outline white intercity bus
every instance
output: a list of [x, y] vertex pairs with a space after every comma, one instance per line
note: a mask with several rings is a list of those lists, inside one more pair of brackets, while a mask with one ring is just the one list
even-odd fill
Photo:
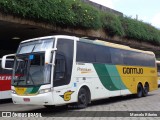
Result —
[[[11, 69], [5, 67], [6, 58], [11, 56], [15, 56], [13, 71], [12, 84], [11, 88], [12, 90], [12, 99], [15, 104], [30, 104], [43, 105], [47, 107], [56, 106], [66, 104], [75, 103], [79, 107], [83, 108], [87, 106], [91, 101], [110, 97], [117, 96], [132, 94], [136, 94], [138, 97], [147, 96], [148, 92], [152, 91], [157, 89], [157, 70], [155, 56], [153, 52], [139, 50], [135, 49], [125, 46], [97, 40], [90, 40], [71, 36], [59, 35], [54, 36], [49, 36], [26, 40], [21, 42], [17, 51], [16, 54], [7, 55], [3, 56], [2, 63], [2, 67], [5, 69]], [[15, 77], [16, 73], [20, 76]]]

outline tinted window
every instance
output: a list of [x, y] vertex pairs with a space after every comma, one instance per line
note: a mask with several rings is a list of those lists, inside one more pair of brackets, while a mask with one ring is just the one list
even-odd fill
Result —
[[64, 56], [57, 53], [56, 56], [55, 63], [55, 67], [54, 71], [55, 69], [54, 74], [54, 80], [57, 81], [55, 80], [60, 80], [65, 81], [66, 78], [65, 77], [66, 70], [65, 67], [66, 67], [65, 62], [65, 57]]
[[58, 38], [57, 47], [57, 53], [60, 53], [64, 55], [65, 59], [66, 67], [66, 71], [65, 76], [66, 74], [66, 79], [61, 80], [57, 81], [54, 81], [54, 86], [57, 86], [69, 84], [71, 76], [72, 69], [73, 59], [73, 54], [74, 42], [73, 40], [59, 39]]
[[135, 52], [129, 51], [127, 51], [123, 50], [124, 64], [127, 65], [139, 65], [140, 64], [140, 60], [138, 60], [139, 58], [139, 54]]
[[101, 63], [111, 63], [111, 60], [110, 51], [108, 47], [97, 45], [95, 45], [95, 49], [94, 50], [95, 54], [96, 62]]
[[155, 56], [154, 55], [146, 54], [146, 58], [145, 58], [148, 66], [155, 67]]
[[131, 65], [140, 66], [144, 66], [155, 67], [155, 59], [154, 55], [147, 54], [138, 52], [130, 51], [123, 50], [124, 62], [125, 65]]
[[44, 64], [44, 58], [45, 60], [44, 56], [36, 55], [35, 53], [34, 58], [35, 59], [32, 59], [31, 65], [39, 65]]
[[[12, 70], [7, 70], [2, 68], [1, 65], [1, 60], [0, 62], [0, 74], [12, 74]], [[6, 66], [4, 67], [9, 68], [13, 68], [14, 61], [6, 61]]]
[[110, 47], [111, 56], [112, 64], [123, 64], [123, 57], [122, 50], [121, 49], [111, 48]]
[[77, 61], [80, 62], [93, 63], [97, 62], [95, 63], [111, 63], [111, 61], [110, 52], [108, 47], [98, 45], [85, 43], [83, 42], [77, 42]]
[[77, 42], [77, 61], [82, 62], [86, 62], [91, 63], [95, 62], [95, 55], [93, 54], [95, 54], [93, 50], [95, 49], [94, 46], [94, 45], [86, 43], [81, 42]]
[[94, 63], [94, 62], [101, 63], [111, 64], [122, 65], [138, 66], [142, 66], [155, 67], [155, 59], [154, 55], [138, 52], [126, 50], [124, 50], [116, 48], [112, 48], [105, 46], [98, 45], [86, 43], [84, 42], [77, 42], [77, 62]]
[[6, 61], [6, 68], [13, 68], [14, 61]]

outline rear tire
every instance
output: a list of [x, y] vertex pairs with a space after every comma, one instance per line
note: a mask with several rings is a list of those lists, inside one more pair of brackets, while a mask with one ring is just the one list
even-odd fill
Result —
[[143, 93], [143, 88], [141, 84], [138, 84], [137, 88], [137, 92], [136, 96], [139, 98], [142, 97]]
[[148, 83], [146, 83], [143, 90], [143, 96], [146, 97], [147, 96], [149, 91], [149, 87]]

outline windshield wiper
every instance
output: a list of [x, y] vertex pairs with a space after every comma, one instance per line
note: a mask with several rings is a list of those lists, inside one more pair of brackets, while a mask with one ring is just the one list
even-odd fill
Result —
[[29, 71], [29, 75], [32, 82], [35, 87], [35, 84]]

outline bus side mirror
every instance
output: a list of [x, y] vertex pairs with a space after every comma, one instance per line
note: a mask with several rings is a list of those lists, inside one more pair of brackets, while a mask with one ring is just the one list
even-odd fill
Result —
[[55, 51], [58, 49], [56, 48], [52, 49], [47, 49], [45, 53], [45, 64], [49, 64], [53, 65], [51, 62], [50, 64], [51, 60], [52, 53], [53, 51], [53, 56], [55, 59]]
[[3, 69], [12, 70], [14, 69], [12, 68], [8, 68], [4, 67], [6, 66], [6, 63], [7, 57], [15, 57], [15, 54], [8, 54], [10, 55], [6, 55], [2, 57], [2, 60], [1, 65]]

